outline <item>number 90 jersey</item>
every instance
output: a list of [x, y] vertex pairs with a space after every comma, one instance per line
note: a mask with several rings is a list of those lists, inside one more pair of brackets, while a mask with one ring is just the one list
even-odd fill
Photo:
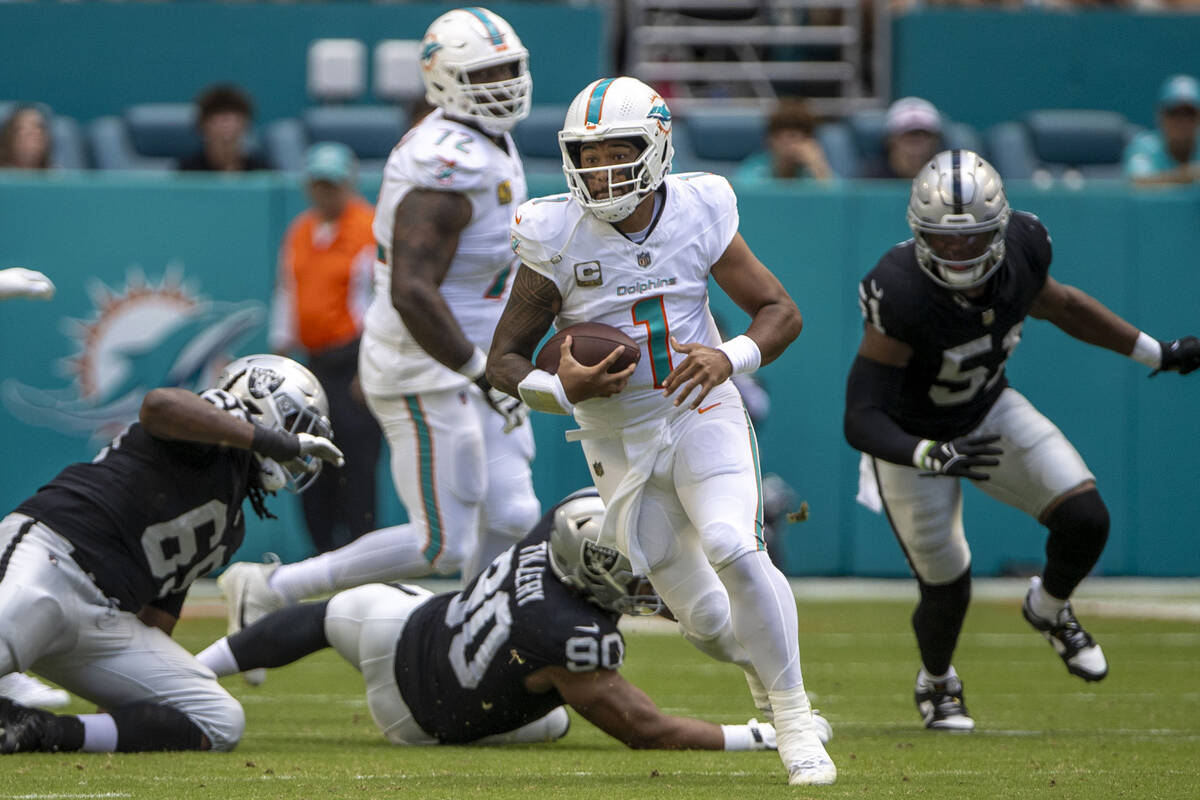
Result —
[[586, 210], [567, 194], [537, 198], [519, 207], [514, 221], [512, 244], [522, 263], [555, 283], [563, 302], [554, 326], [559, 329], [583, 322], [599, 322], [618, 328], [635, 340], [641, 349], [641, 359], [626, 389], [614, 397], [589, 399], [576, 405], [576, 417], [583, 426], [628, 426], [647, 419], [682, 412], [660, 393], [664, 379], [684, 356], [669, 349], [669, 338], [715, 346], [722, 342], [708, 306], [709, 271], [737, 234], [739, 219], [734, 191], [725, 178], [705, 172], [667, 176], [661, 209], [646, 239], [639, 245]]
[[912, 240], [893, 246], [859, 285], [859, 301], [866, 322], [890, 337], [908, 344], [913, 350], [899, 395], [887, 410], [890, 416], [909, 434], [928, 439], [945, 440], [966, 434], [980, 423], [1008, 383], [1004, 366], [1020, 339], [1023, 322], [1047, 278], [1052, 255], [1050, 238], [1036, 215], [1014, 211], [1005, 234], [1006, 256], [980, 299], [971, 300], [961, 293], [936, 286], [918, 267]]
[[563, 666], [570, 670], [618, 669], [623, 663], [624, 641], [615, 624], [619, 615], [596, 606], [562, 584], [549, 564], [548, 542], [554, 513], [552, 509], [524, 539], [494, 560], [490, 566], [459, 593], [437, 595], [417, 608], [406, 623], [396, 649], [395, 674], [401, 695], [421, 728], [444, 744], [467, 743], [489, 735], [507, 732], [540, 718], [565, 702], [556, 690], [534, 695], [524, 687], [524, 676], [545, 666]]

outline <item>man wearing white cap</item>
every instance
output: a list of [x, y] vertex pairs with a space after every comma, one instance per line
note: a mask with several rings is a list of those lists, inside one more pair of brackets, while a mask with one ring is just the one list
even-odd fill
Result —
[[1178, 74], [1168, 78], [1160, 89], [1157, 118], [1159, 131], [1143, 132], [1134, 138], [1127, 147], [1123, 158], [1125, 175], [1136, 185], [1185, 184], [1200, 180], [1200, 83], [1192, 75]]
[[918, 97], [906, 97], [897, 100], [889, 107], [885, 120], [886, 137], [883, 144], [883, 151], [865, 165], [861, 177], [872, 178], [911, 180], [942, 146], [942, 123], [941, 116], [933, 103]]

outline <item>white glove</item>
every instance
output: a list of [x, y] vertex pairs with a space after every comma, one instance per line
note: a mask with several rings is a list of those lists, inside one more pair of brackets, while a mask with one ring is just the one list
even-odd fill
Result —
[[485, 399], [491, 408], [504, 418], [503, 433], [507, 434], [522, 424], [529, 413], [529, 409], [520, 399], [507, 394], [491, 385], [482, 374], [474, 382], [483, 393]]
[[6, 299], [20, 297], [35, 299], [49, 300], [54, 296], [56, 288], [50, 279], [42, 273], [34, 270], [18, 267], [0, 270], [0, 299]]
[[306, 433], [297, 433], [300, 446], [300, 456], [312, 455], [339, 468], [343, 466], [345, 462], [343, 453], [330, 439]]

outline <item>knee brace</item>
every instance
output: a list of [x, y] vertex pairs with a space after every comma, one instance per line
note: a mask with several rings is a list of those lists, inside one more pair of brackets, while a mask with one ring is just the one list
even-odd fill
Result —
[[1049, 531], [1046, 547], [1047, 563], [1044, 571], [1043, 584], [1047, 593], [1054, 597], [1065, 600], [1097, 563], [1108, 538], [1110, 519], [1107, 509], [1097, 490], [1093, 488], [1067, 498], [1056, 507], [1047, 518], [1045, 523]]
[[924, 667], [930, 675], [943, 675], [948, 671], [971, 597], [971, 576], [969, 569], [949, 584], [931, 585], [918, 580], [921, 598], [912, 616], [912, 623]]

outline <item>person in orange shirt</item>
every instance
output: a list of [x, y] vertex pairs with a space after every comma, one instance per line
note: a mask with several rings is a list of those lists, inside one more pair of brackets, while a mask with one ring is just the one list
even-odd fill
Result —
[[346, 457], [345, 468], [326, 471], [301, 498], [310, 535], [317, 550], [323, 553], [376, 528], [376, 469], [381, 446], [381, 431], [364, 403], [357, 379], [358, 353], [363, 314], [370, 300], [375, 244], [371, 228], [374, 210], [355, 190], [357, 166], [355, 155], [343, 144], [327, 142], [313, 145], [306, 153], [304, 177], [311, 206], [292, 222], [282, 243], [269, 335], [271, 349], [281, 354], [299, 350], [329, 396], [331, 422]]

